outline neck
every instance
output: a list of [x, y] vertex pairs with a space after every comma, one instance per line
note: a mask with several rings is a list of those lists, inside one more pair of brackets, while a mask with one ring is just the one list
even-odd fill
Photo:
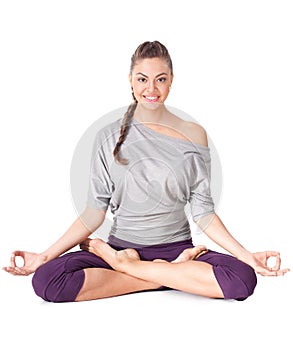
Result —
[[142, 104], [139, 103], [135, 111], [133, 118], [141, 122], [149, 122], [158, 123], [163, 121], [166, 116], [166, 115], [170, 113], [167, 109], [164, 104], [162, 104], [155, 109], [151, 109], [147, 108]]

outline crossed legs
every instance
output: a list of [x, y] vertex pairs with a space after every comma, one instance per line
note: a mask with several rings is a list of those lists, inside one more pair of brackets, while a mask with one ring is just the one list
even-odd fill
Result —
[[[248, 265], [232, 256], [208, 250], [202, 246], [193, 247], [192, 242], [185, 242], [167, 245], [164, 249], [160, 246], [159, 250], [140, 250], [143, 261], [134, 249], [116, 250], [106, 243], [98, 239], [92, 240], [88, 239], [80, 245], [83, 250], [65, 254], [44, 264], [35, 272], [32, 282], [36, 294], [47, 301], [56, 302], [81, 301], [110, 297], [140, 291], [171, 288], [207, 297], [244, 300], [253, 293], [257, 280], [254, 270]], [[155, 258], [163, 256], [167, 261]]]
[[83, 286], [77, 296], [76, 301], [95, 299], [145, 290], [150, 290], [157, 289], [163, 286], [199, 295], [215, 298], [223, 298], [223, 293], [215, 277], [212, 265], [204, 262], [193, 260], [207, 251], [203, 246], [187, 249], [180, 254], [178, 258], [171, 263], [163, 260], [147, 261], [140, 260], [138, 253], [132, 249], [128, 249], [117, 251], [100, 239], [94, 240], [87, 240], [80, 246], [84, 249], [100, 257], [114, 269], [112, 270], [97, 268], [84, 269], [85, 277]]

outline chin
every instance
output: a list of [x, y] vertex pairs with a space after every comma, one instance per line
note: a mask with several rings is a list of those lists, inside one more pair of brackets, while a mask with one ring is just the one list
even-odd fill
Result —
[[148, 110], [152, 110], [154, 111], [160, 109], [163, 105], [163, 103], [159, 102], [151, 103], [141, 102], [141, 106], [146, 109]]

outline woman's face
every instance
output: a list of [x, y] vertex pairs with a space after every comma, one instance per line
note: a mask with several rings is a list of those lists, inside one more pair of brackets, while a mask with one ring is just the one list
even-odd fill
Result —
[[133, 92], [137, 101], [145, 107], [151, 109], [155, 109], [165, 102], [168, 96], [170, 87], [172, 82], [173, 76], [167, 63], [164, 59], [158, 58], [152, 58], [150, 59], [143, 59], [138, 61], [135, 65], [132, 72], [129, 77], [130, 82], [133, 89]]

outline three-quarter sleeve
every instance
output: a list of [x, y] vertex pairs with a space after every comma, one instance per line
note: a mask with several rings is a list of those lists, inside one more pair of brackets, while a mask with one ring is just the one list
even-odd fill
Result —
[[94, 142], [91, 161], [89, 183], [87, 205], [96, 209], [107, 210], [112, 196], [114, 186], [109, 174], [108, 164], [106, 154], [107, 154], [106, 145], [106, 140], [103, 141], [102, 133], [98, 133]]
[[211, 193], [210, 185], [211, 171], [211, 160], [209, 152], [209, 148], [204, 148], [201, 152], [197, 152], [191, 157], [190, 170], [190, 194], [189, 198], [191, 214], [194, 221], [198, 220], [202, 217], [208, 214], [214, 213], [214, 204], [213, 199]]

